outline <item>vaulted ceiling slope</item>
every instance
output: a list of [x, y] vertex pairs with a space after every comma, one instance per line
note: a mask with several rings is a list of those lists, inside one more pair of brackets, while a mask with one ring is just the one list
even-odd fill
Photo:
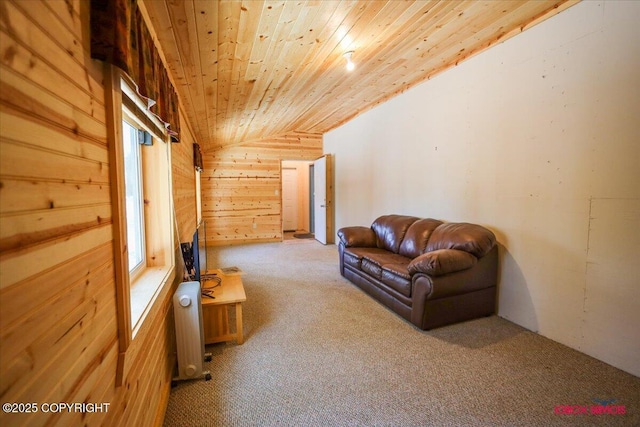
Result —
[[[475, 54], [524, 30], [574, 4], [578, 0], [496, 0], [484, 1], [424, 0], [412, 1], [332, 0], [226, 1], [204, 0], [144, 0], [143, 5], [154, 29], [176, 88], [198, 142], [207, 150], [289, 132], [323, 134], [357, 115]], [[351, 72], [346, 72], [344, 52], [354, 51], [352, 58], [357, 67]]]

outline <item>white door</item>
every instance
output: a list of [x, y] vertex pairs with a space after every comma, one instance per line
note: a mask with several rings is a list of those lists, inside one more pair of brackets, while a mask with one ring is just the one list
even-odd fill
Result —
[[298, 199], [297, 188], [298, 174], [297, 169], [283, 168], [282, 173], [282, 189], [283, 211], [283, 231], [293, 231], [297, 230], [298, 221], [297, 208], [297, 203]]
[[324, 244], [327, 244], [327, 203], [326, 184], [327, 180], [326, 171], [326, 158], [322, 157], [314, 162], [314, 232], [316, 240]]

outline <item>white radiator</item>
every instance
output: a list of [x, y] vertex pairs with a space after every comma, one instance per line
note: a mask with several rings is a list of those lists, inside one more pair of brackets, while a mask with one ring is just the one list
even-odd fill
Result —
[[210, 371], [203, 371], [203, 362], [211, 360], [211, 355], [205, 352], [201, 302], [201, 291], [200, 282], [196, 281], [180, 283], [173, 297], [178, 365], [178, 376], [173, 378], [174, 381], [200, 378], [211, 379]]

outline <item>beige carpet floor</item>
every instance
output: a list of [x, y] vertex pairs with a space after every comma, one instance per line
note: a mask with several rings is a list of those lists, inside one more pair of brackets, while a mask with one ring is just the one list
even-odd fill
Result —
[[[247, 296], [244, 306], [245, 344], [230, 343], [207, 346], [214, 359], [206, 364], [213, 377], [211, 381], [199, 380], [179, 383], [171, 392], [164, 426], [575, 426], [640, 426], [640, 379], [597, 360], [524, 329], [497, 316], [493, 316], [429, 331], [420, 331], [385, 308], [340, 276], [336, 246], [324, 246], [312, 240], [295, 240], [283, 243], [247, 245], [208, 249], [209, 266], [237, 266], [244, 270], [243, 280]], [[607, 403], [610, 414], [596, 415], [592, 412]]]

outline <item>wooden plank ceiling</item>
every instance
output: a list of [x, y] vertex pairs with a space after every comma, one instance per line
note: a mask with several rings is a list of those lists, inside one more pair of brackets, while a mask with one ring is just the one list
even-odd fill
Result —
[[[475, 54], [524, 30], [574, 4], [577, 0], [406, 1], [336, 0], [223, 1], [201, 0], [144, 0], [143, 5], [153, 26], [178, 93], [198, 142], [207, 150], [265, 137], [297, 132], [321, 134], [334, 128], [363, 112]], [[343, 54], [352, 50], [356, 69], [347, 73]]]

